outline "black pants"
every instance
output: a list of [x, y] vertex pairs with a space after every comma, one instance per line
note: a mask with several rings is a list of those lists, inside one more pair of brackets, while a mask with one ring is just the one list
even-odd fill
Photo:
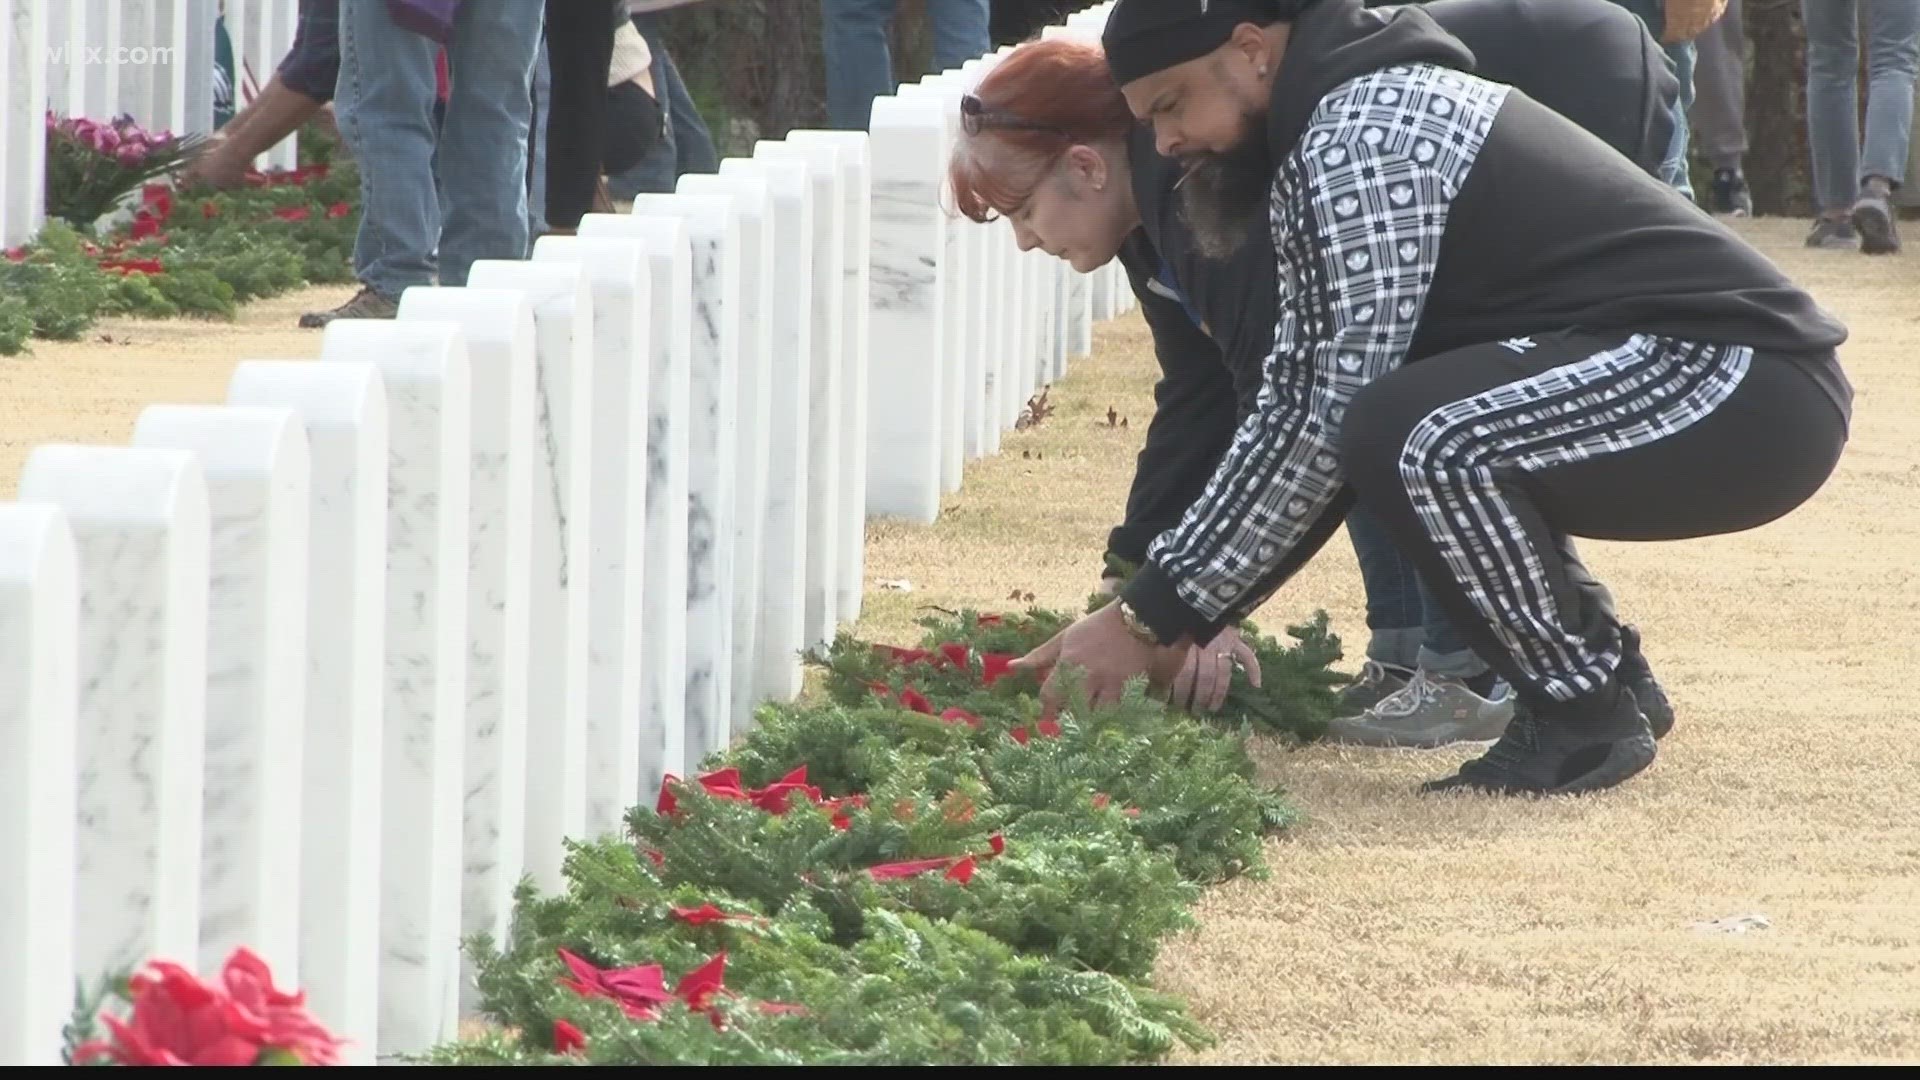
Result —
[[550, 72], [549, 105], [546, 124], [547, 154], [546, 218], [550, 228], [576, 229], [582, 216], [591, 210], [604, 161], [608, 79], [613, 47], [615, 0], [547, 0], [545, 33]]
[[1541, 712], [1613, 696], [1621, 640], [1609, 597], [1580, 563], [1570, 537], [1641, 541], [1680, 539], [1748, 530], [1781, 518], [1811, 497], [1831, 476], [1847, 439], [1848, 417], [1808, 373], [1807, 365], [1833, 362], [1617, 333], [1566, 332], [1469, 347], [1421, 360], [1373, 381], [1354, 397], [1343, 425], [1342, 455], [1358, 499], [1379, 515], [1481, 657]]

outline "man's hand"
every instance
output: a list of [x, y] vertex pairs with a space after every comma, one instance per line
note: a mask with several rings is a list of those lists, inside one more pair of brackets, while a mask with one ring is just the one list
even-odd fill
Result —
[[1207, 646], [1191, 648], [1172, 686], [1170, 705], [1197, 714], [1216, 712], [1223, 705], [1231, 684], [1233, 670], [1237, 666], [1247, 671], [1251, 684], [1256, 688], [1261, 685], [1261, 671], [1257, 657], [1241, 637], [1236, 627], [1229, 627], [1221, 631]]
[[1715, 23], [1725, 12], [1728, 0], [1664, 0], [1664, 31], [1661, 43], [1670, 45], [1687, 42], [1697, 37]]
[[1015, 661], [1010, 669], [1043, 679], [1042, 702], [1047, 708], [1056, 708], [1064, 702], [1054, 674], [1062, 664], [1079, 670], [1091, 708], [1119, 702], [1128, 679], [1145, 674], [1154, 693], [1162, 692], [1180, 671], [1190, 646], [1185, 643], [1169, 647], [1154, 646], [1135, 637], [1121, 620], [1118, 603], [1112, 603], [1074, 622], [1040, 647]]

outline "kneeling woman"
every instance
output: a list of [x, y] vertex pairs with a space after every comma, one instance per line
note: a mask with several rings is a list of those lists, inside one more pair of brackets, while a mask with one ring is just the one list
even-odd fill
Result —
[[[1097, 694], [1143, 672], [1163, 682], [1191, 649], [1270, 595], [1326, 541], [1356, 498], [1386, 524], [1476, 649], [1531, 705], [1489, 753], [1429, 787], [1570, 793], [1614, 786], [1644, 769], [1657, 753], [1645, 716], [1618, 678], [1621, 632], [1598, 585], [1567, 552], [1566, 537], [1664, 541], [1751, 529], [1785, 516], [1825, 484], [1846, 443], [1852, 392], [1834, 354], [1846, 331], [1751, 246], [1563, 118], [1505, 87], [1465, 73], [1473, 58], [1418, 8], [1368, 14], [1357, 0], [1119, 0], [1104, 37], [1109, 66], [1133, 115], [1152, 124], [1161, 151], [1188, 164], [1188, 217], [1218, 239], [1268, 220], [1279, 311], [1255, 412], [1240, 423], [1203, 496], [1149, 546], [1148, 561], [1114, 604], [1075, 624], [1023, 662], [1033, 670], [1077, 666]], [[964, 149], [1034, 194], [1011, 215], [1031, 228], [1043, 214], [1074, 215], [1086, 160], [1064, 154], [1040, 175], [989, 143]], [[1066, 254], [1088, 261], [1066, 228]]]

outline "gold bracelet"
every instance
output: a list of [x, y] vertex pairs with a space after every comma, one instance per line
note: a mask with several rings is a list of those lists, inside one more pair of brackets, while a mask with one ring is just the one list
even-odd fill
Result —
[[1160, 642], [1157, 635], [1141, 618], [1128, 602], [1123, 599], [1116, 601], [1122, 623], [1130, 634], [1145, 644], [1160, 647]]

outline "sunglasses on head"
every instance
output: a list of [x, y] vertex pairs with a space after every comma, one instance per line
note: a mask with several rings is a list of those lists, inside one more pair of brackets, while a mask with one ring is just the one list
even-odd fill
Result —
[[989, 110], [977, 96], [970, 93], [962, 97], [961, 108], [963, 128], [968, 135], [977, 136], [988, 129], [1011, 130], [1025, 130], [1049, 133], [1070, 141], [1072, 136], [1055, 125], [1029, 120], [1003, 110]]

